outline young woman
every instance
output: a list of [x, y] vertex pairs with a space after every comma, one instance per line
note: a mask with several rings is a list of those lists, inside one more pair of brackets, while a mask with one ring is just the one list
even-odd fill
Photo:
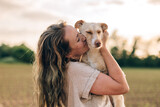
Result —
[[59, 24], [55, 24], [48, 27], [46, 31], [43, 32], [39, 39], [38, 44], [35, 63], [34, 62], [36, 68], [34, 78], [35, 76], [35, 82], [36, 90], [38, 101], [38, 106], [41, 107], [112, 107], [108, 95], [115, 95], [127, 93], [129, 91], [129, 87], [124, 74], [122, 70], [117, 63], [108, 50], [105, 46], [108, 35], [107, 31], [105, 31], [103, 41], [103, 45], [100, 50], [105, 62], [109, 72], [109, 76], [104, 74], [97, 70], [92, 68], [85, 64], [78, 61], [83, 54], [89, 50], [88, 46], [86, 42], [86, 38], [81, 34], [73, 27], [64, 23]]

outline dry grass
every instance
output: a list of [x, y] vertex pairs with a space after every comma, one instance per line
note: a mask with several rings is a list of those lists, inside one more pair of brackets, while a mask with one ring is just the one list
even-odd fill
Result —
[[[19, 64], [0, 64], [0, 107], [35, 107], [35, 105], [32, 105], [33, 101], [33, 90], [32, 71], [32, 67], [31, 65]], [[160, 104], [160, 69], [139, 68], [138, 68], [123, 68], [124, 72], [126, 73], [128, 82], [130, 86], [130, 92], [125, 95], [124, 94], [125, 98], [126, 107], [158, 107]]]
[[3, 107], [27, 107], [31, 106], [33, 99], [33, 89], [32, 72], [32, 67], [31, 65], [19, 64], [0, 64], [0, 105]]
[[159, 107], [160, 103], [160, 67], [159, 69], [149, 68], [126, 68], [122, 69], [124, 70], [127, 76], [127, 79], [130, 87], [130, 91], [125, 96], [126, 100], [126, 107]]

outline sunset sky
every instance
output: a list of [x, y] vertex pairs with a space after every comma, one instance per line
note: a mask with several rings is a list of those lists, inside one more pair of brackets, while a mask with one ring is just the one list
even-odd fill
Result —
[[135, 36], [141, 36], [144, 40], [148, 40], [153, 37], [160, 36], [160, 0], [0, 0], [0, 44], [4, 43], [12, 45], [16, 45], [24, 42], [29, 47], [34, 50], [36, 49], [37, 42], [40, 35], [49, 25], [60, 22], [60, 20], [65, 20], [68, 24], [73, 25], [78, 20], [82, 19], [89, 22], [103, 22], [108, 24], [109, 30], [110, 35], [116, 28], [118, 31], [118, 35], [122, 36], [128, 39], [132, 39]]

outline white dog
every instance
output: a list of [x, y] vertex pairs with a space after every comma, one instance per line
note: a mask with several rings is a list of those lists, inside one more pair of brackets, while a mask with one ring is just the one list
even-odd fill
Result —
[[[108, 29], [108, 28], [107, 24], [103, 23], [86, 23], [85, 21], [81, 20], [80, 20], [75, 23], [75, 28], [78, 28], [80, 32], [81, 33], [86, 37], [89, 49], [89, 51], [84, 55], [82, 57], [81, 61], [88, 64], [92, 67], [97, 69], [102, 72], [106, 74], [108, 74], [107, 69], [107, 68], [99, 50], [102, 45], [103, 32]], [[125, 107], [124, 100], [124, 99], [123, 95], [111, 95], [113, 96], [109, 96], [113, 99], [113, 103], [114, 107]]]

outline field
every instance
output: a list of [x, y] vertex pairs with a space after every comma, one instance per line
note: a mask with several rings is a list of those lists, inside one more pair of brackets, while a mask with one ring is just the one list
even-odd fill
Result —
[[159, 69], [151, 68], [123, 68], [127, 76], [128, 84], [129, 82], [130, 89], [129, 93], [126, 94], [125, 97], [126, 100], [125, 101], [126, 107], [160, 107], [160, 67]]
[[[33, 89], [32, 70], [32, 65], [22, 64], [0, 64], [0, 107], [36, 107], [33, 103]], [[160, 107], [160, 68], [123, 68], [124, 71], [127, 76], [128, 84], [129, 82], [130, 89], [129, 93], [125, 94], [125, 101], [126, 107]]]

